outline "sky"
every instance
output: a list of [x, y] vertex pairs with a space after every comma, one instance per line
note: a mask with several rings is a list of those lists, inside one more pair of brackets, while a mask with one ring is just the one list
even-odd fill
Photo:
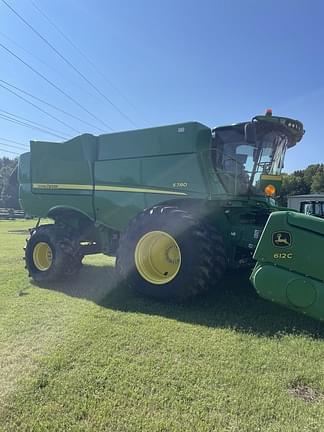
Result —
[[[303, 140], [287, 153], [284, 172], [305, 168], [312, 163], [324, 163], [322, 144], [322, 127], [324, 123], [324, 59], [323, 52], [324, 30], [324, 1], [318, 0], [85, 0], [4, 0], [44, 38], [39, 37], [0, 0], [0, 154], [12, 157], [28, 148], [30, 140], [61, 141], [85, 132], [97, 135], [112, 130], [118, 131], [191, 121], [198, 121], [212, 127], [250, 120], [253, 116], [264, 113], [266, 108], [272, 108], [274, 114], [295, 118], [303, 121], [306, 132]], [[3, 88], [9, 86], [4, 81], [66, 112], [65, 114], [10, 87], [17, 93], [48, 112], [50, 116]], [[12, 115], [38, 123], [37, 127], [52, 129], [48, 131], [29, 128], [11, 121]], [[45, 43], [43, 39], [49, 42], [66, 61]]]

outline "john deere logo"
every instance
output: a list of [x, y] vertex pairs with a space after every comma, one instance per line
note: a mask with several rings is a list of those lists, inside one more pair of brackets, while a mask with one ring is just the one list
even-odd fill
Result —
[[272, 241], [275, 246], [282, 247], [287, 247], [291, 246], [291, 236], [289, 232], [281, 231], [277, 232], [274, 232], [272, 235]]

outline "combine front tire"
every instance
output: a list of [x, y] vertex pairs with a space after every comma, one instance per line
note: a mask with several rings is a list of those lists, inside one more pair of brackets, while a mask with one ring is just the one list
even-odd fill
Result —
[[25, 256], [26, 266], [30, 276], [37, 282], [50, 282], [69, 277], [76, 274], [81, 267], [81, 260], [78, 254], [77, 248], [72, 238], [68, 236], [66, 230], [55, 225], [43, 225], [31, 231], [30, 237], [27, 241], [25, 252]]
[[[196, 220], [191, 214], [176, 207], [164, 206], [156, 206], [137, 215], [129, 224], [125, 232], [121, 235], [117, 257], [117, 268], [123, 279], [127, 281], [129, 286], [140, 293], [158, 299], [170, 299], [183, 300], [201, 293], [205, 291], [215, 282], [214, 278], [219, 279], [225, 267], [224, 250], [221, 251], [220, 265], [212, 256], [216, 249], [213, 244], [205, 225]], [[220, 267], [215, 273], [215, 265]]]

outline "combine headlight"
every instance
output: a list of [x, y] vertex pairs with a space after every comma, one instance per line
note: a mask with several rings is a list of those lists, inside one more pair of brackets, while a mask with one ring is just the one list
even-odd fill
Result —
[[276, 187], [274, 185], [270, 184], [268, 185], [264, 188], [264, 192], [266, 196], [274, 196], [276, 192]]

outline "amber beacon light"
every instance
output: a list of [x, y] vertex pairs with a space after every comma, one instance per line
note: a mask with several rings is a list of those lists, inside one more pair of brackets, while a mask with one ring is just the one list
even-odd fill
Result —
[[274, 185], [270, 184], [266, 186], [264, 190], [266, 196], [274, 196], [276, 192], [276, 187]]

